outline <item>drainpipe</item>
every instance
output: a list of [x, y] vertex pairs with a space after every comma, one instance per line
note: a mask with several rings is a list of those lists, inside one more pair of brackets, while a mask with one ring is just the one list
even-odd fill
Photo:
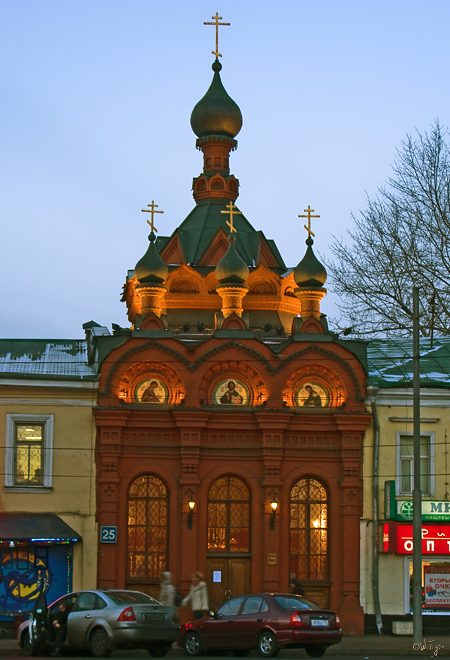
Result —
[[373, 540], [372, 573], [373, 595], [376, 627], [379, 635], [383, 635], [383, 628], [379, 594], [379, 555], [378, 551], [379, 545], [379, 497], [378, 499], [379, 489], [378, 481], [379, 473], [379, 460], [380, 430], [379, 421], [376, 403], [376, 395], [379, 389], [374, 387], [369, 387], [368, 390], [370, 397], [374, 428], [373, 468]]

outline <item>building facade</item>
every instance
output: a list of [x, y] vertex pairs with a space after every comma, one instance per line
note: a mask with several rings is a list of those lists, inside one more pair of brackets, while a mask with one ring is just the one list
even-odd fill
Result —
[[[409, 620], [412, 612], [412, 544], [413, 439], [412, 341], [403, 339], [377, 340], [370, 341], [368, 349], [369, 375], [368, 404], [373, 410], [373, 421], [364, 439], [364, 504], [361, 528], [361, 602], [372, 626], [376, 610], [376, 586], [378, 593], [380, 614], [385, 628], [390, 631], [393, 621]], [[423, 630], [445, 627], [450, 608], [450, 497], [448, 443], [450, 390], [450, 340], [446, 338], [433, 339], [423, 338], [420, 342], [420, 423], [421, 445], [422, 542]]]
[[319, 304], [325, 294], [326, 271], [313, 254], [310, 222], [313, 211], [307, 207], [308, 233], [305, 250], [296, 269], [287, 269], [274, 242], [255, 229], [236, 206], [239, 182], [229, 169], [229, 153], [235, 150], [242, 121], [240, 110], [224, 89], [220, 76], [221, 64], [214, 61], [212, 85], [193, 110], [190, 121], [203, 157], [203, 172], [193, 180], [194, 208], [169, 237], [156, 236], [154, 202], [149, 206], [151, 231], [147, 251], [128, 274], [123, 293], [130, 326], [115, 329], [112, 335], [87, 332], [89, 351], [99, 363], [99, 392], [95, 418], [97, 429], [97, 513], [100, 530], [117, 529], [116, 542], [99, 541], [98, 586], [135, 588], [157, 595], [161, 571], [171, 570], [175, 581], [186, 593], [192, 572], [200, 569], [207, 581], [211, 608], [238, 593], [262, 590], [287, 590], [293, 576], [303, 583], [305, 593], [321, 605], [339, 610], [345, 632], [360, 633], [363, 629], [363, 610], [359, 601], [359, 542], [362, 495], [361, 471], [364, 433], [371, 419], [365, 405], [366, 343], [344, 340], [329, 332]]
[[50, 601], [74, 589], [95, 587], [97, 580], [97, 529], [95, 515], [95, 433], [93, 410], [97, 397], [96, 368], [87, 364], [86, 343], [81, 341], [59, 340], [18, 340], [0, 340], [0, 443], [4, 450], [0, 458], [0, 469], [3, 476], [3, 484], [0, 499], [0, 616], [7, 619], [30, 612], [43, 582]]

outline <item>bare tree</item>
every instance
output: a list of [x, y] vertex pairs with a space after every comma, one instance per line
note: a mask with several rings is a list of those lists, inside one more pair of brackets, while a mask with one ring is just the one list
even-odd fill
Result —
[[421, 309], [420, 329], [422, 336], [450, 335], [450, 153], [449, 132], [436, 121], [428, 133], [408, 136], [397, 151], [397, 158], [393, 166], [393, 175], [373, 199], [368, 198], [366, 210], [360, 211], [358, 217], [353, 216], [356, 228], [348, 233], [351, 242], [347, 245], [344, 240], [335, 238], [331, 248], [335, 261], [326, 264], [332, 289], [342, 299], [339, 307], [342, 317], [340, 322], [353, 327], [356, 335], [406, 336], [411, 334], [413, 285], [421, 288]]

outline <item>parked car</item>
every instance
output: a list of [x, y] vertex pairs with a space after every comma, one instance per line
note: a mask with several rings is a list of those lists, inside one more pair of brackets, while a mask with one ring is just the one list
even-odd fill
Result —
[[18, 633], [18, 642], [28, 656], [36, 655], [40, 652], [52, 650], [55, 630], [51, 623], [61, 602], [66, 601], [70, 610], [67, 621], [67, 637], [62, 648], [88, 650], [96, 657], [108, 656], [113, 649], [132, 649], [143, 648], [148, 649], [150, 655], [158, 657], [164, 656], [177, 638], [179, 629], [177, 608], [164, 606], [152, 597], [138, 591], [120, 590], [93, 590], [70, 593], [47, 606], [45, 595], [41, 594], [37, 600], [30, 619], [19, 626]]
[[177, 642], [178, 646], [182, 647], [188, 656], [199, 656], [203, 651], [230, 650], [234, 656], [244, 656], [256, 648], [263, 657], [274, 657], [281, 648], [298, 649], [304, 648], [310, 657], [321, 657], [329, 646], [340, 642], [342, 638], [339, 616], [336, 612], [320, 608], [315, 604], [302, 596], [280, 593], [260, 593], [237, 597], [230, 600], [208, 617], [191, 621], [181, 626]]

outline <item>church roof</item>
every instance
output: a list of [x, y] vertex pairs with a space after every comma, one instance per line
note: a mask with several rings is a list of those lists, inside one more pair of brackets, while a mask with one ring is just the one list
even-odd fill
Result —
[[[197, 204], [181, 224], [176, 228], [171, 237], [157, 237], [156, 246], [160, 253], [173, 240], [177, 237], [181, 246], [185, 262], [193, 266], [199, 265], [221, 227], [228, 236], [229, 230], [227, 223], [229, 217], [225, 211], [228, 200], [212, 199]], [[273, 240], [266, 239], [262, 231], [256, 231], [243, 214], [237, 214], [233, 216], [233, 224], [237, 230], [236, 248], [248, 266], [258, 265], [260, 258], [262, 244], [266, 245], [272, 257], [272, 267], [287, 270], [284, 262]]]
[[97, 380], [97, 365], [87, 365], [87, 344], [86, 340], [46, 339], [0, 339], [0, 378], [48, 378], [60, 380]]

